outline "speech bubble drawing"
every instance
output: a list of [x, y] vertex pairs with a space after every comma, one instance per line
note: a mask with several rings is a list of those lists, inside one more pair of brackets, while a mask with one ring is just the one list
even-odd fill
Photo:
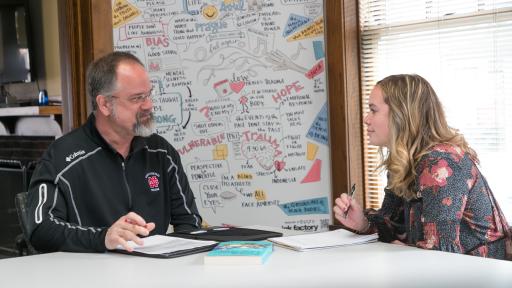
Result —
[[216, 213], [216, 207], [223, 207], [223, 200], [221, 196], [222, 190], [219, 182], [208, 181], [210, 182], [205, 182], [200, 184], [199, 187], [201, 199], [202, 206], [205, 208], [211, 208], [214, 213]]
[[155, 92], [153, 103], [153, 108], [155, 115], [155, 123], [157, 128], [162, 127], [175, 126], [181, 124], [183, 116], [182, 115], [182, 97], [181, 93], [176, 92], [172, 93], [161, 93]]
[[192, 130], [196, 135], [200, 136], [214, 134], [221, 132], [226, 130], [226, 124], [224, 121], [220, 120], [211, 120], [213, 121], [199, 122], [192, 123]]
[[196, 17], [186, 14], [179, 14], [171, 18], [169, 22], [169, 37], [171, 41], [177, 44], [186, 45], [188, 50], [189, 45], [192, 44], [205, 37], [206, 32], [200, 29], [196, 29], [196, 24], [200, 24], [199, 23]]
[[129, 23], [123, 26], [119, 30], [120, 36], [120, 40], [123, 40], [137, 38], [153, 37], [160, 36], [165, 36], [166, 32], [163, 23], [159, 22], [141, 22], [137, 23]]
[[235, 25], [237, 28], [241, 28], [249, 26], [256, 24], [259, 20], [259, 16], [260, 17], [258, 12], [250, 12], [248, 13], [240, 14], [235, 17], [234, 21]]
[[304, 5], [305, 10], [304, 12], [305, 16], [314, 18], [321, 15], [323, 11], [323, 5], [320, 3], [309, 3]]
[[135, 0], [133, 1], [135, 5], [141, 8], [147, 8], [155, 6], [162, 7], [164, 3], [169, 6], [174, 5], [176, 4], [176, 0], [154, 1], [156, 0]]
[[144, 10], [143, 18], [147, 20], [153, 19], [157, 19], [161, 20], [166, 19], [177, 13], [172, 10], [172, 6], [162, 6], [158, 7], [152, 7]]

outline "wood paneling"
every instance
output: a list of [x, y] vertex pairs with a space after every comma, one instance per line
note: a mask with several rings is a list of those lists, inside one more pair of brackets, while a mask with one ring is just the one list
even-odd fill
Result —
[[357, 191], [355, 197], [360, 203], [364, 203], [362, 143], [362, 123], [360, 95], [360, 83], [357, 0], [327, 0], [325, 6], [326, 30], [326, 45], [330, 116], [329, 120], [331, 153], [333, 200], [341, 193], [349, 191], [351, 184], [356, 183]]
[[85, 122], [91, 110], [91, 105], [86, 93], [86, 71], [88, 66], [92, 61], [113, 50], [111, 5], [110, 1], [100, 0], [59, 0], [59, 12], [61, 33], [62, 69], [61, 67], [63, 82], [63, 94], [68, 93], [64, 105], [67, 112], [65, 116], [69, 117], [72, 124], [72, 129], [78, 127]]

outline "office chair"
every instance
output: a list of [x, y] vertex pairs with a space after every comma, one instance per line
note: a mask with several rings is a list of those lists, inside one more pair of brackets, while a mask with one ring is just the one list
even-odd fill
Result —
[[5, 126], [4, 125], [1, 121], [0, 124], [0, 135], [10, 135], [8, 128]]
[[26, 116], [18, 119], [16, 123], [14, 133], [15, 135], [34, 136], [55, 136], [55, 138], [62, 136], [62, 131], [60, 125], [53, 118], [49, 117], [32, 117]]
[[16, 245], [20, 256], [27, 255], [33, 255], [38, 253], [31, 244], [29, 240], [29, 224], [27, 207], [26, 207], [28, 192], [22, 192], [15, 195], [15, 204], [18, 217], [20, 225], [22, 232], [23, 233], [16, 238]]

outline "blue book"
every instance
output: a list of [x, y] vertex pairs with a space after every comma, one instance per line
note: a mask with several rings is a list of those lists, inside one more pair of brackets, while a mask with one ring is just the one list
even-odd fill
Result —
[[204, 264], [226, 265], [249, 264], [262, 264], [266, 262], [273, 250], [273, 243], [266, 241], [229, 241], [220, 243], [204, 257]]

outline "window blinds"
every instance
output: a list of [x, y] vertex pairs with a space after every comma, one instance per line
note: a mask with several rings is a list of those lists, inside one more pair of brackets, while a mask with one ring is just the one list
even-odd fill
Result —
[[[443, 104], [450, 125], [463, 133], [469, 143], [477, 152], [481, 161], [481, 168], [508, 219], [512, 222], [512, 190], [508, 181], [512, 159], [512, 1], [458, 0], [447, 1], [407, 0], [361, 0], [359, 6], [360, 11], [361, 46], [362, 100], [364, 116], [368, 111], [368, 96], [375, 82], [391, 74], [415, 73], [424, 77], [432, 84]], [[365, 165], [367, 184], [367, 207], [379, 207], [386, 181], [384, 172], [379, 174], [374, 170], [379, 161], [376, 147], [369, 146], [365, 135]]]

